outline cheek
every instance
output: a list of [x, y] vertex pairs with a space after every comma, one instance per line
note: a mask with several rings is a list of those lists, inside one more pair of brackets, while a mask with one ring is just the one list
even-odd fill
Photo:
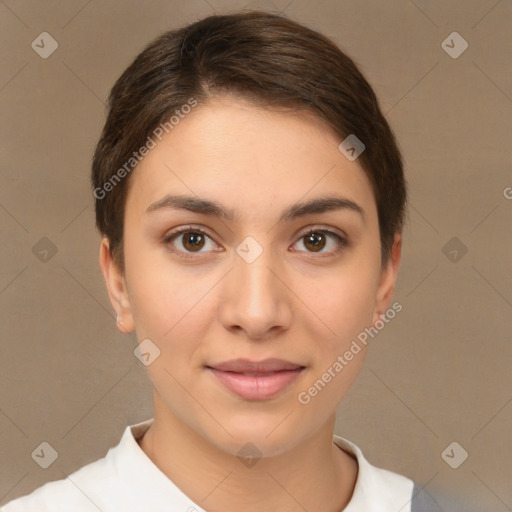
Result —
[[131, 308], [139, 339], [147, 338], [154, 339], [157, 343], [162, 342], [171, 337], [173, 333], [182, 322], [187, 320], [186, 316], [197, 300], [198, 292], [195, 285], [195, 280], [190, 278], [190, 272], [173, 264], [163, 248], [153, 247], [140, 236], [126, 229], [125, 240], [125, 251], [126, 273]]
[[374, 275], [360, 266], [352, 272], [331, 276], [328, 287], [318, 287], [315, 301], [314, 312], [320, 320], [309, 324], [319, 326], [311, 329], [310, 335], [315, 341], [315, 355], [309, 376], [297, 397], [300, 404], [307, 405], [310, 416], [318, 418], [330, 414], [344, 396], [357, 377], [364, 362], [367, 345], [358, 338], [370, 324], [376, 292]]
[[196, 279], [193, 283], [179, 275], [170, 276], [157, 273], [153, 276], [145, 274], [144, 278], [138, 279], [133, 282], [131, 300], [133, 314], [137, 332], [138, 338], [147, 337], [155, 341], [162, 349], [175, 351], [174, 347], [180, 347], [180, 351], [199, 343], [201, 333], [210, 320], [208, 312], [209, 300], [205, 293], [211, 286]]
[[[366, 327], [370, 325], [376, 297], [377, 285], [377, 275], [373, 267], [363, 265], [360, 263], [337, 273], [333, 272], [323, 283], [318, 283], [314, 290], [310, 290], [312, 299], [309, 304], [312, 313], [319, 319], [323, 335], [319, 337], [324, 341], [329, 353], [335, 350], [341, 350]], [[315, 334], [319, 336], [319, 331]]]
[[[195, 354], [205, 337], [214, 313], [214, 289], [219, 277], [208, 272], [198, 272], [198, 268], [174, 265], [168, 260], [165, 254], [151, 256], [150, 252], [140, 250], [126, 256], [127, 279], [129, 287], [131, 308], [139, 342], [149, 338], [160, 350], [160, 357], [146, 369], [156, 377], [164, 367], [177, 378], [185, 373], [187, 366], [182, 363], [199, 361]], [[168, 374], [164, 374], [163, 378], [168, 378]]]

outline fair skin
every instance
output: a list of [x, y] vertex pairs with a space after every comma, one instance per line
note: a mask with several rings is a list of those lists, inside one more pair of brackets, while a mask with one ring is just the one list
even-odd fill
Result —
[[[112, 305], [119, 316], [118, 328], [124, 332], [136, 331], [139, 343], [148, 337], [160, 350], [160, 356], [146, 368], [153, 383], [154, 423], [138, 444], [156, 466], [199, 506], [211, 512], [278, 510], [282, 512], [314, 511], [340, 512], [350, 500], [357, 476], [357, 461], [332, 443], [336, 407], [356, 377], [364, 360], [364, 349], [308, 404], [301, 404], [296, 396], [316, 382], [365, 327], [371, 326], [390, 305], [400, 260], [401, 238], [397, 234], [389, 262], [381, 269], [379, 229], [376, 205], [369, 180], [357, 160], [351, 162], [337, 149], [341, 140], [326, 124], [311, 115], [264, 109], [234, 97], [222, 96], [195, 108], [144, 158], [132, 175], [125, 211], [124, 242], [125, 268], [123, 272], [112, 259], [106, 237], [101, 244], [100, 261]], [[273, 356], [306, 366], [293, 383], [276, 396], [265, 400], [246, 400], [235, 395], [208, 372], [205, 366], [239, 357], [260, 361]], [[171, 193], [213, 200], [237, 214], [232, 220], [170, 207], [155, 208], [148, 213], [148, 207]], [[329, 195], [350, 199], [362, 209], [341, 208], [278, 221], [281, 214], [289, 206]], [[237, 246], [250, 235], [264, 251], [250, 264], [236, 253]], [[262, 457], [249, 468], [236, 455], [248, 441], [257, 447]], [[172, 241], [162, 241], [173, 229], [191, 226], [188, 234], [177, 235]], [[330, 229], [349, 241], [341, 247], [334, 236], [318, 234], [318, 229]], [[314, 226], [318, 238], [309, 243], [306, 233]], [[201, 228], [208, 234], [200, 240], [194, 228]], [[318, 240], [320, 249], [317, 253], [313, 244]]]

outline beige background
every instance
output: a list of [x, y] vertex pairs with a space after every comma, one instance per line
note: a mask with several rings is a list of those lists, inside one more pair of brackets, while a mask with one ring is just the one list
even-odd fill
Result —
[[[411, 197], [401, 273], [395, 297], [404, 309], [374, 340], [363, 372], [339, 408], [337, 433], [359, 444], [370, 462], [407, 475], [430, 492], [442, 511], [512, 511], [512, 388], [511, 384], [512, 242], [512, 188], [511, 134], [512, 130], [512, 4], [511, 0], [449, 1], [274, 0], [248, 4], [227, 0], [156, 1], [70, 1], [6, 0], [0, 3], [1, 73], [0, 77], [1, 147], [0, 230], [1, 234], [0, 309], [3, 334], [0, 363], [0, 505], [101, 457], [117, 443], [125, 426], [152, 417], [150, 385], [142, 364], [134, 356], [135, 338], [117, 332], [97, 260], [100, 236], [94, 230], [89, 173], [92, 153], [105, 118], [104, 102], [113, 83], [135, 55], [159, 33], [211, 14], [251, 7], [281, 12], [331, 37], [354, 58], [373, 85], [404, 152]], [[56, 462], [45, 471], [30, 456], [42, 441], [49, 442], [60, 454]], [[42, 59], [30, 46], [42, 31], [50, 33], [60, 46], [48, 59]], [[452, 469], [440, 455], [455, 440], [470, 454], [458, 469]], [[470, 44], [467, 50], [455, 60], [440, 45], [455, 30]], [[457, 262], [449, 260], [461, 255], [443, 248], [455, 236], [468, 252]], [[50, 239], [58, 251], [41, 262], [36, 252]]]

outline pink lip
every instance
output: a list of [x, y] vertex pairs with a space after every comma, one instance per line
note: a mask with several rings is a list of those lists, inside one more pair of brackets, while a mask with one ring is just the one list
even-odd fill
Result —
[[219, 364], [214, 367], [207, 366], [206, 368], [224, 385], [234, 393], [242, 398], [249, 400], [261, 400], [268, 399], [277, 395], [290, 385], [306, 367], [278, 359], [269, 359], [259, 362], [253, 362], [246, 359], [238, 359]]

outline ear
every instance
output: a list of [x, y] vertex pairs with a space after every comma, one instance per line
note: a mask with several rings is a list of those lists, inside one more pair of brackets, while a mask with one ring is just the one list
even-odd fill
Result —
[[375, 308], [374, 310], [372, 323], [373, 325], [390, 306], [394, 291], [399, 267], [401, 259], [402, 237], [400, 234], [396, 233], [388, 262], [381, 272], [380, 280], [377, 292]]
[[101, 270], [103, 274], [111, 303], [117, 315], [117, 326], [120, 331], [124, 333], [129, 333], [135, 330], [131, 306], [125, 281], [125, 277], [123, 272], [114, 261], [110, 249], [108, 237], [103, 237], [100, 248], [99, 261]]

